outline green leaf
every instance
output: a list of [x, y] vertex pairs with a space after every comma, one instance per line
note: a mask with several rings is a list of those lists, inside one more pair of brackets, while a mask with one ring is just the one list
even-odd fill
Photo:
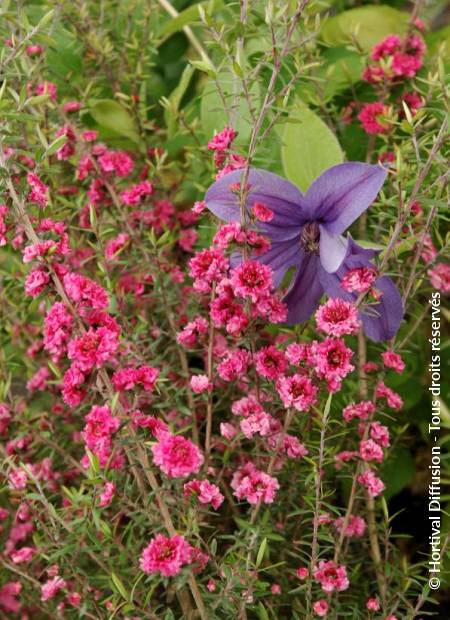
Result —
[[409, 16], [407, 12], [402, 12], [387, 5], [369, 5], [342, 12], [326, 21], [321, 31], [321, 36], [324, 42], [332, 46], [348, 43], [354, 39], [364, 51], [368, 51], [377, 43], [390, 34], [397, 34], [402, 35], [406, 33]]
[[200, 5], [204, 9], [209, 9], [209, 12], [222, 8], [223, 4], [222, 0], [212, 0], [198, 3], [191, 6], [179, 13], [178, 16], [171, 19], [161, 28], [161, 36], [166, 38], [182, 29], [186, 26], [200, 21], [200, 14], [199, 9]]
[[269, 616], [262, 602], [260, 601], [258, 604], [258, 611], [259, 619], [262, 620], [269, 620]]
[[302, 191], [306, 191], [310, 185], [324, 170], [343, 161], [343, 154], [338, 141], [326, 124], [313, 112], [305, 106], [298, 104], [291, 112], [283, 132], [283, 144], [281, 150], [283, 169], [287, 178], [298, 186]]
[[89, 112], [96, 122], [101, 126], [113, 131], [122, 136], [124, 136], [137, 143], [141, 142], [139, 136], [134, 120], [127, 110], [121, 106], [118, 102], [112, 100], [104, 99], [102, 100], [91, 100], [89, 103]]
[[184, 95], [189, 85], [195, 70], [192, 66], [188, 65], [184, 69], [177, 87], [172, 92], [167, 100], [167, 104], [164, 110], [164, 116], [168, 130], [169, 137], [173, 137], [177, 129], [177, 117], [180, 105]]
[[[249, 112], [247, 102], [243, 96], [240, 82], [230, 73], [219, 75], [218, 82], [226, 103], [227, 111], [219, 93], [215, 82], [211, 79], [205, 86], [202, 95], [200, 110], [200, 114], [205, 137], [209, 138], [213, 136], [215, 132], [221, 131], [226, 125], [231, 123], [238, 133], [237, 144], [245, 144], [248, 140], [250, 136], [252, 128], [252, 123]], [[250, 96], [253, 98], [259, 97], [259, 93], [257, 84], [255, 81], [250, 89]], [[231, 117], [229, 119], [228, 111]]]
[[261, 543], [257, 554], [256, 562], [255, 564], [256, 568], [259, 568], [263, 560], [267, 546], [267, 538], [264, 538]]
[[67, 136], [65, 135], [61, 135], [52, 142], [49, 146], [46, 152], [46, 155], [49, 156], [53, 154], [63, 146], [67, 141]]
[[114, 585], [117, 590], [125, 600], [129, 601], [129, 596], [126, 589], [124, 585], [118, 576], [115, 572], [111, 572], [111, 578]]
[[409, 450], [402, 446], [396, 446], [395, 450], [383, 465], [381, 471], [381, 477], [386, 485], [386, 490], [384, 494], [387, 499], [397, 494], [403, 489], [408, 486], [414, 477], [416, 471], [414, 460]]

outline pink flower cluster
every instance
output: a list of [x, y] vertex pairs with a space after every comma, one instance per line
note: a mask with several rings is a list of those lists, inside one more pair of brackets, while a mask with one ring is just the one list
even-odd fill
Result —
[[140, 566], [143, 571], [148, 574], [160, 573], [163, 577], [169, 577], [174, 576], [180, 573], [183, 566], [191, 563], [193, 556], [193, 549], [183, 536], [177, 535], [171, 537], [167, 537], [158, 533], [144, 549], [140, 558]]
[[406, 78], [413, 78], [422, 66], [426, 48], [423, 38], [418, 34], [410, 34], [404, 39], [396, 35], [390, 35], [382, 41], [374, 46], [371, 55], [371, 59], [375, 63], [368, 65], [363, 74], [363, 79], [374, 84], [385, 81], [394, 81]]
[[199, 448], [191, 441], [179, 435], [174, 435], [169, 432], [162, 432], [158, 434], [158, 440], [152, 447], [153, 461], [165, 474], [171, 478], [183, 478], [198, 473], [204, 461], [203, 455]]
[[237, 470], [232, 477], [231, 486], [234, 491], [234, 495], [240, 500], [244, 499], [253, 505], [260, 502], [265, 503], [272, 503], [280, 486], [277, 479], [257, 469], [253, 463], [249, 462]]
[[[100, 406], [94, 405], [85, 418], [86, 423], [82, 435], [87, 449], [97, 456], [101, 467], [105, 467], [111, 459], [113, 447], [112, 436], [119, 430], [120, 422], [118, 418], [112, 415], [108, 406]], [[114, 468], [119, 466], [119, 461], [116, 460], [109, 463], [110, 467]], [[86, 465], [89, 462], [85, 460]]]
[[154, 388], [158, 379], [160, 372], [158, 369], [145, 365], [143, 365], [137, 368], [129, 367], [121, 369], [115, 372], [112, 377], [113, 386], [116, 391], [132, 390], [138, 386], [143, 388], [143, 390], [151, 392]]

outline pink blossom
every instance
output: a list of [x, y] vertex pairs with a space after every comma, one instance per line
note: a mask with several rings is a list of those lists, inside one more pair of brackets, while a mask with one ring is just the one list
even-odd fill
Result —
[[436, 266], [428, 270], [427, 273], [430, 279], [431, 285], [437, 290], [445, 294], [450, 293], [450, 265], [443, 263], [438, 263]]
[[351, 270], [346, 273], [341, 280], [341, 287], [348, 292], [353, 292], [362, 293], [367, 292], [371, 288], [378, 276], [377, 269], [370, 267], [359, 267]]
[[327, 601], [323, 599], [321, 599], [315, 602], [314, 602], [312, 607], [315, 614], [319, 617], [326, 617], [328, 613], [329, 609], [329, 605]]
[[3, 584], [0, 588], [0, 607], [7, 613], [18, 613], [21, 607], [21, 603], [16, 598], [20, 594], [22, 587], [21, 583], [19, 581], [15, 582], [10, 582]]
[[295, 374], [290, 377], [281, 377], [277, 383], [277, 390], [283, 403], [286, 408], [293, 407], [299, 411], [306, 411], [317, 402], [317, 389], [306, 375]]
[[49, 369], [45, 366], [43, 366], [29, 379], [26, 385], [27, 389], [30, 393], [37, 391], [44, 391], [47, 385], [47, 381], [50, 377], [50, 373]]
[[299, 567], [296, 571], [296, 575], [299, 579], [303, 581], [304, 580], [308, 577], [309, 573], [309, 572], [308, 568], [304, 567]]
[[350, 360], [353, 355], [352, 350], [345, 346], [344, 342], [337, 338], [328, 338], [320, 343], [314, 343], [312, 350], [312, 356], [314, 360], [315, 371], [318, 377], [327, 381], [330, 391], [337, 391], [340, 387], [341, 380], [354, 370], [354, 366], [350, 364]]
[[203, 455], [197, 446], [189, 440], [179, 435], [177, 436], [168, 433], [161, 433], [156, 444], [152, 445], [153, 460], [155, 465], [159, 466], [162, 471], [171, 478], [178, 478], [186, 477], [199, 471], [204, 461]]
[[384, 384], [381, 380], [377, 385], [375, 391], [375, 397], [378, 399], [385, 398], [388, 406], [395, 410], [400, 410], [403, 406], [403, 401], [400, 395]]
[[208, 333], [209, 325], [205, 318], [199, 317], [195, 317], [194, 320], [187, 323], [185, 327], [177, 335], [177, 342], [183, 346], [191, 348], [196, 345], [198, 336], [204, 334]]
[[220, 492], [219, 487], [211, 483], [207, 480], [199, 480], [195, 479], [184, 484], [183, 489], [183, 494], [186, 499], [194, 495], [195, 495], [200, 503], [205, 504], [211, 504], [214, 509], [217, 510], [224, 500], [224, 496]]
[[234, 492], [233, 494], [239, 499], [246, 499], [250, 504], [254, 505], [260, 502], [267, 503], [272, 503], [279, 488], [279, 484], [277, 479], [257, 469], [253, 464], [249, 462], [234, 473], [230, 485]]
[[368, 134], [383, 134], [388, 133], [390, 126], [386, 119], [390, 111], [389, 107], [381, 102], [370, 103], [365, 104], [358, 115], [358, 117], [363, 127], [364, 131]]
[[160, 372], [158, 369], [145, 365], [143, 365], [137, 368], [129, 367], [117, 371], [113, 374], [112, 379], [115, 391], [122, 391], [134, 389], [136, 386], [140, 386], [147, 391], [153, 391], [159, 376]]
[[35, 90], [35, 94], [38, 96], [48, 94], [52, 101], [56, 101], [57, 95], [57, 88], [55, 84], [51, 82], [45, 81], [36, 86]]
[[380, 607], [380, 604], [377, 598], [369, 598], [366, 603], [366, 609], [370, 611], [379, 611]]
[[108, 506], [112, 501], [116, 492], [116, 485], [112, 482], [106, 482], [103, 490], [100, 495], [100, 499], [99, 506], [104, 507]]
[[74, 322], [74, 318], [64, 304], [60, 302], [56, 302], [47, 313], [44, 322], [44, 337], [43, 339], [44, 349], [48, 352], [55, 363], [61, 359], [66, 350], [67, 344], [71, 336]]
[[245, 298], [250, 298], [253, 302], [257, 302], [262, 297], [266, 297], [272, 286], [272, 270], [267, 266], [254, 261], [246, 261], [231, 271], [231, 275], [230, 282], [236, 295]]
[[192, 212], [197, 215], [199, 215], [207, 208], [206, 206], [206, 202], [204, 201], [196, 201], [193, 206], [192, 208]]
[[281, 594], [282, 590], [281, 586], [278, 584], [272, 584], [270, 590], [273, 595], [277, 595]]
[[357, 479], [359, 483], [366, 487], [368, 492], [371, 497], [377, 497], [385, 488], [385, 486], [381, 479], [377, 477], [373, 471], [368, 468], [364, 473], [359, 475]]
[[237, 349], [235, 351], [229, 352], [223, 361], [218, 365], [217, 370], [220, 377], [225, 381], [233, 381], [238, 379], [245, 375], [251, 362], [251, 355], [246, 349]]
[[14, 564], [29, 563], [33, 558], [37, 552], [37, 549], [34, 547], [23, 547], [16, 551], [11, 554], [11, 559]]
[[373, 439], [368, 439], [360, 442], [359, 451], [360, 455], [363, 460], [367, 462], [374, 461], [381, 463], [384, 457], [382, 449]]
[[55, 597], [56, 595], [61, 589], [66, 588], [67, 582], [58, 575], [46, 581], [41, 587], [41, 601], [46, 601]]
[[27, 172], [27, 181], [30, 187], [30, 192], [28, 195], [28, 201], [37, 203], [42, 209], [46, 207], [48, 203], [48, 197], [49, 189], [40, 179], [36, 174], [32, 172]]
[[[349, 537], [363, 537], [366, 527], [366, 523], [364, 519], [356, 515], [350, 515], [348, 519], [347, 524], [344, 531], [344, 536]], [[342, 533], [343, 528], [345, 519], [344, 517], [340, 517], [334, 522], [334, 526], [339, 533]]]
[[212, 282], [219, 280], [224, 275], [228, 265], [228, 261], [218, 249], [205, 249], [195, 254], [189, 261], [189, 274], [194, 280], [194, 289], [199, 292], [206, 293], [210, 291]]
[[343, 417], [346, 422], [349, 422], [355, 418], [365, 420], [371, 415], [375, 412], [375, 405], [370, 401], [362, 401], [356, 404], [352, 403], [346, 406], [343, 411]]
[[50, 281], [50, 277], [47, 271], [44, 267], [40, 266], [28, 274], [25, 281], [25, 290], [26, 294], [34, 298], [38, 296], [45, 288]]
[[129, 154], [124, 151], [114, 151], [106, 150], [97, 160], [102, 171], [106, 173], [112, 173], [120, 177], [125, 177], [130, 175], [134, 168], [134, 163]]
[[381, 357], [385, 366], [392, 369], [396, 372], [400, 374], [405, 370], [405, 364], [400, 355], [392, 351], [387, 351], [382, 353]]
[[63, 104], [63, 111], [66, 113], [73, 113], [79, 111], [81, 108], [81, 104], [77, 101], [69, 101]]
[[99, 458], [100, 465], [103, 467], [107, 464], [112, 452], [112, 436], [119, 429], [120, 423], [118, 418], [111, 415], [111, 412], [108, 406], [100, 406], [94, 405], [85, 419], [86, 423], [82, 435], [88, 449]]
[[359, 331], [361, 324], [358, 318], [358, 312], [354, 304], [338, 298], [336, 299], [330, 299], [318, 309], [315, 316], [318, 329], [329, 335], [337, 337], [348, 334], [355, 334]]
[[72, 301], [80, 307], [89, 307], [98, 309], [102, 309], [107, 307], [109, 303], [108, 295], [102, 287], [87, 277], [80, 274], [70, 272], [65, 275], [63, 279], [64, 287], [67, 294]]
[[212, 383], [206, 375], [197, 375], [191, 377], [190, 382], [190, 386], [193, 392], [199, 394], [208, 391], [208, 392], [212, 391], [213, 387]]
[[208, 149], [215, 151], [224, 151], [229, 149], [237, 134], [232, 127], [225, 127], [222, 131], [215, 135], [208, 143]]
[[191, 562], [192, 556], [192, 549], [183, 536], [176, 535], [170, 538], [158, 533], [144, 549], [140, 558], [140, 566], [143, 571], [148, 574], [159, 573], [165, 577], [175, 576], [180, 573], [182, 566]]
[[266, 436], [270, 433], [272, 428], [271, 423], [273, 419], [270, 415], [264, 412], [258, 412], [260, 413], [253, 414], [241, 420], [240, 425], [241, 430], [246, 437], [247, 438], [251, 438], [253, 435], [258, 434], [261, 436]]
[[94, 367], [101, 368], [106, 362], [111, 360], [119, 345], [117, 333], [105, 327], [101, 327], [97, 329], [90, 329], [82, 335], [71, 340], [68, 344], [68, 358], [77, 362], [79, 369], [85, 372], [90, 372]]
[[314, 571], [314, 578], [321, 586], [324, 592], [342, 591], [348, 589], [349, 583], [345, 566], [341, 565], [337, 565], [334, 561], [330, 560], [329, 561], [321, 560]]
[[110, 240], [106, 243], [105, 250], [105, 256], [108, 261], [111, 261], [117, 258], [118, 253], [126, 246], [130, 239], [130, 236], [126, 233], [120, 233], [118, 236]]
[[287, 365], [287, 361], [283, 352], [279, 351], [274, 345], [268, 345], [270, 346], [264, 347], [257, 352], [255, 357], [256, 367], [256, 371], [263, 377], [267, 379], [274, 380], [278, 378], [286, 369]]
[[240, 415], [246, 417], [263, 412], [263, 408], [262, 406], [255, 397], [250, 395], [251, 396], [241, 398], [240, 400], [233, 402], [231, 409], [234, 415]]
[[0, 403], [0, 435], [3, 435], [6, 431], [12, 418], [9, 407], [5, 404], [4, 403]]
[[236, 427], [229, 423], [220, 423], [220, 432], [221, 436], [230, 441], [236, 436], [237, 432]]
[[85, 375], [75, 363], [65, 372], [63, 379], [62, 397], [65, 403], [72, 407], [78, 406], [84, 399], [87, 392], [81, 388], [86, 379]]
[[183, 250], [190, 253], [193, 252], [193, 248], [198, 239], [198, 233], [193, 229], [186, 229], [180, 231], [179, 239], [178, 240], [178, 244], [181, 248]]
[[262, 222], [270, 222], [274, 216], [274, 212], [270, 208], [263, 204], [258, 202], [255, 202], [252, 209], [252, 213], [256, 219]]
[[136, 184], [125, 190], [120, 194], [121, 201], [128, 206], [135, 206], [139, 204], [144, 198], [151, 196], [154, 192], [154, 188], [152, 184], [148, 181], [143, 181], [143, 182]]
[[390, 438], [389, 429], [385, 426], [381, 424], [377, 421], [370, 423], [369, 432], [369, 436], [378, 444], [383, 447], [389, 447], [390, 443]]

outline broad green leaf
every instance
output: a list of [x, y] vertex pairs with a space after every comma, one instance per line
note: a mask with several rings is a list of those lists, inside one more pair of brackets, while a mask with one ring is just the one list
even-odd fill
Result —
[[115, 572], [111, 572], [111, 578], [114, 585], [117, 590], [121, 595], [124, 599], [128, 601], [130, 597], [124, 585], [118, 576]]
[[402, 12], [387, 5], [369, 5], [342, 12], [330, 18], [325, 22], [321, 32], [321, 36], [324, 42], [332, 46], [348, 43], [354, 39], [365, 51], [369, 51], [378, 42], [390, 34], [397, 34], [402, 35], [406, 33], [409, 16], [407, 12]]
[[102, 100], [91, 100], [89, 103], [89, 112], [94, 119], [99, 125], [115, 132], [120, 135], [124, 136], [137, 143], [140, 143], [139, 135], [134, 121], [128, 111], [117, 102], [113, 100], [104, 99]]
[[187, 8], [178, 14], [178, 16], [171, 19], [161, 28], [161, 36], [165, 38], [170, 36], [183, 28], [196, 22], [200, 22], [199, 6], [211, 12], [219, 9], [223, 7], [223, 3], [222, 0], [211, 0], [197, 3]]
[[287, 178], [298, 186], [302, 191], [306, 191], [311, 184], [324, 170], [343, 161], [343, 154], [338, 141], [326, 124], [313, 112], [305, 106], [298, 104], [290, 113], [283, 132], [283, 142], [281, 153], [284, 172]]
[[[219, 132], [227, 125], [231, 123], [236, 131], [238, 132], [237, 143], [244, 144], [248, 141], [251, 133], [252, 125], [247, 102], [243, 96], [241, 84], [239, 79], [230, 74], [223, 74], [217, 79], [225, 100], [225, 105], [218, 91], [215, 81], [211, 80], [206, 83], [202, 95], [200, 111], [201, 119], [205, 137], [209, 139], [215, 132]], [[258, 88], [255, 81], [250, 90], [250, 96], [255, 99], [258, 95]]]
[[395, 495], [408, 486], [414, 477], [416, 468], [413, 457], [408, 449], [402, 446], [398, 445], [388, 459], [383, 465], [381, 471], [381, 477], [386, 485], [386, 490], [384, 493], [386, 500]]

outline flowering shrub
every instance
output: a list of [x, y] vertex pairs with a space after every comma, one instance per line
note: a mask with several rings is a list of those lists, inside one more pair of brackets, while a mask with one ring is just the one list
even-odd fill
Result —
[[[429, 306], [441, 308], [450, 289], [448, 239], [444, 238], [447, 171], [443, 152], [447, 131], [443, 74], [449, 45], [434, 24], [437, 14], [417, 2], [411, 14], [384, 5], [323, 2], [178, 3], [111, 0], [107, 2], [39, 3], [2, 9], [0, 178], [1, 335], [0, 422], [2, 460], [0, 618], [258, 618], [411, 619], [430, 613], [445, 592], [430, 597], [427, 573], [428, 536], [411, 531], [411, 520], [426, 527], [429, 429], [429, 342], [440, 337], [434, 313], [430, 338]], [[449, 426], [442, 392], [442, 410], [442, 427]], [[439, 437], [443, 464], [447, 442]], [[414, 499], [424, 513], [407, 507]], [[441, 540], [443, 573], [446, 542]]]

